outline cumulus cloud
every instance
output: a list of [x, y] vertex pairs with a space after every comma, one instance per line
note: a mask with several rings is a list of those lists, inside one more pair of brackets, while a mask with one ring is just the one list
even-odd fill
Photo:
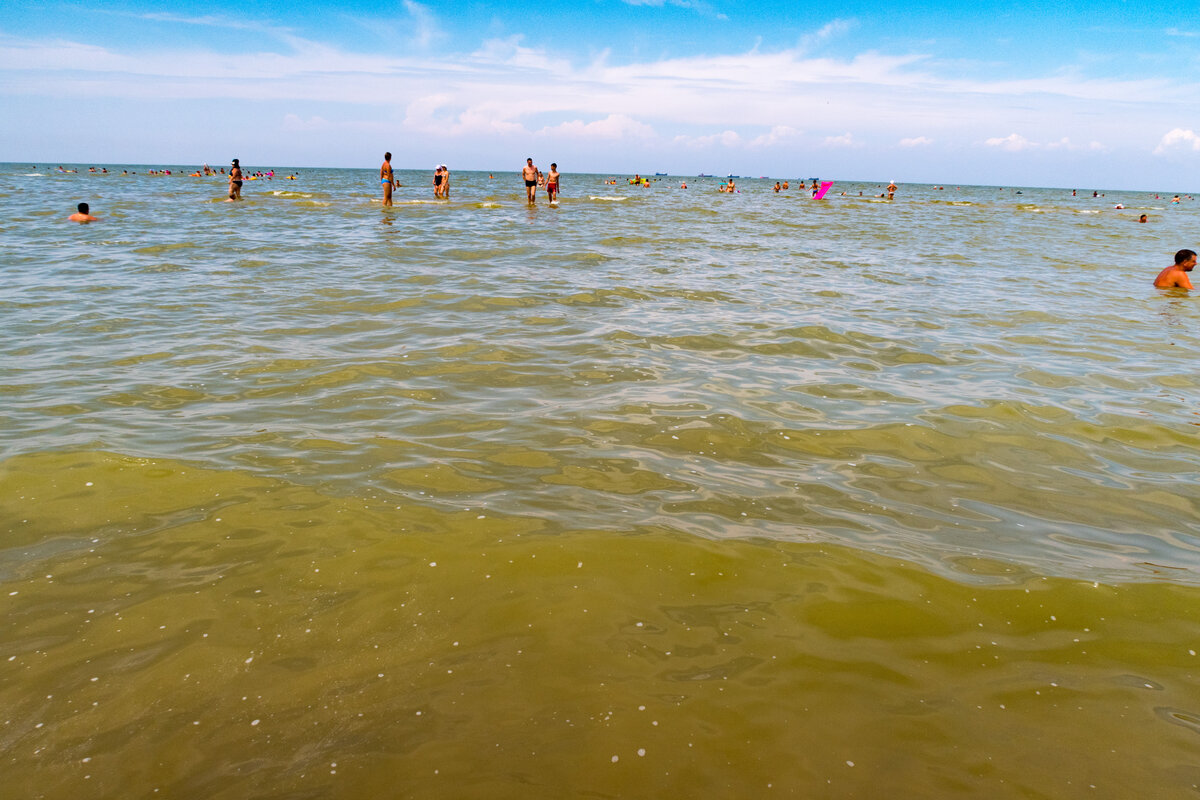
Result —
[[846, 132], [845, 134], [834, 136], [829, 136], [824, 139], [824, 144], [828, 146], [841, 147], [852, 147], [857, 145], [851, 132]]
[[1014, 132], [1006, 137], [995, 137], [987, 139], [985, 142], [986, 146], [997, 147], [1010, 152], [1017, 152], [1032, 149], [1038, 147], [1037, 143], [1029, 140], [1023, 136]]
[[1045, 147], [1052, 150], [1057, 149], [1073, 151], [1105, 152], [1109, 149], [1099, 142], [1093, 141], [1086, 144], [1077, 144], [1073, 142], [1067, 137], [1062, 137], [1060, 140], [1046, 143]]
[[734, 147], [742, 143], [742, 137], [736, 131], [726, 130], [720, 133], [696, 137], [692, 136], [681, 135], [674, 137], [673, 144], [694, 149], [700, 149], [718, 145], [729, 147]]
[[1200, 151], [1200, 136], [1190, 129], [1175, 128], [1163, 136], [1159, 144], [1153, 152], [1157, 155], [1161, 155], [1171, 152], [1185, 151], [1189, 150]]
[[909, 148], [931, 145], [933, 143], [933, 139], [923, 136], [920, 136], [912, 138], [906, 138], [902, 139], [898, 142], [899, 146]]
[[556, 126], [545, 127], [538, 131], [538, 135], [564, 135], [579, 138], [594, 138], [615, 140], [629, 138], [649, 139], [655, 137], [655, 130], [650, 126], [633, 119], [623, 114], [612, 114], [605, 118], [588, 123], [578, 120], [562, 123]]
[[793, 127], [780, 125], [781, 126], [774, 126], [769, 132], [756, 137], [748, 143], [748, 147], [753, 149], [770, 147], [794, 138], [801, 133]]

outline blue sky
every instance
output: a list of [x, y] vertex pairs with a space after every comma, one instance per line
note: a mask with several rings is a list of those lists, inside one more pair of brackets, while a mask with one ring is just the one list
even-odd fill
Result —
[[38, 162], [222, 164], [235, 155], [248, 165], [375, 167], [386, 149], [399, 167], [426, 168], [443, 161], [458, 169], [518, 169], [527, 154], [569, 172], [655, 172], [827, 177], [859, 180], [1200, 190], [1200, 14], [1194, 1], [1023, 5], [993, 2], [734, 2], [730, 0], [575, 0], [571, 2], [300, 2], [18, 3], [0, 2], [0, 161]]

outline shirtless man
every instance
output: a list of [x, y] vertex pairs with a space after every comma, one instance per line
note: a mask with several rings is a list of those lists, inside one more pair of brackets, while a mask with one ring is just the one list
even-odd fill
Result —
[[395, 183], [394, 174], [390, 162], [392, 155], [389, 151], [384, 153], [384, 160], [380, 168], [380, 181], [383, 191], [383, 195], [382, 206], [389, 207], [393, 205], [392, 199], [392, 195]]
[[560, 173], [558, 172], [556, 163], [552, 163], [550, 170], [546, 178], [545, 188], [547, 192], [548, 198], [551, 203], [557, 202], [558, 197]]
[[69, 216], [68, 220], [83, 223], [88, 223], [100, 219], [90, 214], [89, 207], [89, 203], [82, 202], [77, 205], [77, 212]]
[[522, 175], [525, 185], [528, 204], [536, 204], [536, 191], [540, 172], [533, 163], [531, 157], [527, 159], [527, 164], [522, 170]]
[[242, 173], [238, 159], [234, 158], [232, 161], [228, 179], [230, 192], [229, 200], [240, 200], [243, 181]]
[[1197, 254], [1189, 249], [1182, 249], [1175, 254], [1175, 263], [1161, 272], [1154, 281], [1154, 287], [1159, 288], [1179, 288], [1191, 290], [1193, 287], [1187, 274], [1195, 267]]

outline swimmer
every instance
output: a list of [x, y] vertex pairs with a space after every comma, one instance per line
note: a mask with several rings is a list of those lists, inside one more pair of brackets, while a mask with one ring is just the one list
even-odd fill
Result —
[[779, 193], [781, 190], [781, 184], [778, 180], [776, 182], [773, 189], [775, 193]]
[[893, 200], [894, 195], [898, 188], [894, 182], [895, 181], [890, 181], [887, 190], [887, 200]]
[[439, 199], [442, 197], [443, 173], [443, 167], [439, 164], [435, 169], [433, 177], [434, 195], [435, 199]]
[[547, 192], [548, 198], [551, 203], [557, 202], [559, 190], [560, 173], [558, 172], [556, 163], [550, 164], [550, 171], [547, 176], [545, 186]]
[[1154, 287], [1159, 288], [1180, 288], [1189, 290], [1193, 288], [1187, 273], [1193, 270], [1196, 263], [1196, 253], [1189, 249], [1182, 249], [1175, 254], [1175, 263], [1162, 271], [1154, 281]]
[[536, 204], [536, 191], [540, 172], [534, 164], [531, 157], [527, 159], [527, 165], [522, 168], [522, 176], [525, 185], [528, 204]]
[[77, 212], [71, 215], [68, 220], [81, 223], [89, 223], [100, 219], [90, 214], [89, 203], [82, 202], [77, 205]]
[[1147, 223], [1148, 221], [1148, 216], [1145, 214], [1143, 214], [1139, 217], [1138, 222], [1141, 223]]
[[380, 168], [379, 177], [383, 192], [382, 206], [389, 207], [393, 205], [392, 198], [392, 194], [394, 186], [394, 174], [390, 162], [392, 155], [390, 152], [385, 152], [383, 161]]
[[789, 190], [789, 181], [785, 180], [782, 185], [782, 189], [785, 191]]

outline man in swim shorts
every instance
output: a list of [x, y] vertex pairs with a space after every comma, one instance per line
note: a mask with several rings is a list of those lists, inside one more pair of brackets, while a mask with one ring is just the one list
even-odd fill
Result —
[[69, 216], [68, 220], [83, 223], [88, 223], [100, 219], [90, 214], [89, 204], [83, 201], [77, 205], [77, 212]]
[[558, 172], [556, 163], [552, 163], [550, 171], [547, 176], [545, 186], [548, 196], [549, 202], [556, 202], [558, 197], [560, 173]]
[[524, 180], [526, 189], [528, 204], [536, 204], [536, 193], [538, 177], [540, 173], [538, 169], [533, 163], [531, 157], [527, 159], [527, 164], [522, 170], [522, 176]]
[[383, 195], [382, 206], [389, 207], [393, 205], [392, 198], [392, 194], [394, 186], [394, 174], [390, 162], [392, 155], [390, 152], [385, 152], [384, 159], [380, 169], [380, 181], [383, 191]]
[[1195, 267], [1197, 254], [1189, 249], [1182, 249], [1175, 254], [1175, 263], [1165, 269], [1156, 277], [1153, 285], [1157, 288], [1181, 288], [1191, 290], [1193, 287], [1187, 274]]
[[228, 179], [229, 183], [230, 193], [229, 200], [241, 200], [241, 190], [243, 182], [243, 178], [238, 159], [235, 157], [232, 161]]

